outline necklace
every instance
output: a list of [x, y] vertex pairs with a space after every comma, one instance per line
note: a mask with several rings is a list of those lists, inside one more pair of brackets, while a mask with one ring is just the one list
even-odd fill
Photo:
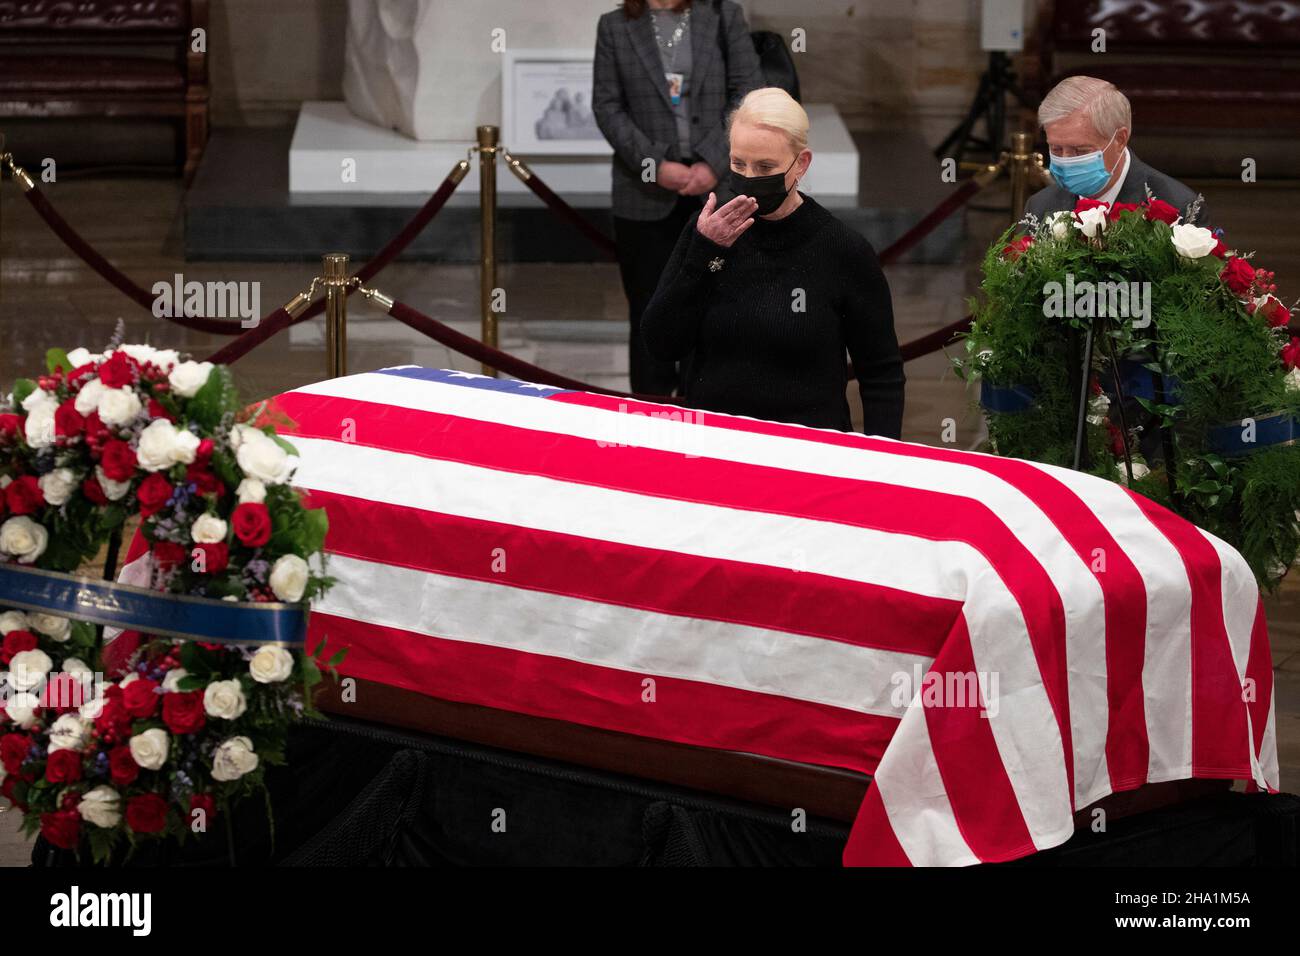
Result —
[[666, 68], [670, 71], [675, 72], [675, 66], [677, 55], [677, 48], [685, 31], [689, 25], [691, 11], [689, 6], [683, 14], [669, 40], [665, 43], [661, 37], [657, 18], [651, 12], [651, 21], [656, 41], [666, 53], [670, 52], [670, 58]]

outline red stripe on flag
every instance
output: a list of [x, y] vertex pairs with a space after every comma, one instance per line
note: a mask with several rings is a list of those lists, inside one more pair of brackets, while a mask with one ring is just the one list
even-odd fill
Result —
[[1267, 727], [1272, 700], [1274, 677], [1264, 604], [1260, 597], [1252, 629], [1250, 647], [1246, 671], [1247, 680], [1253, 684], [1253, 699], [1246, 701], [1251, 723], [1253, 752], [1257, 757], [1260, 753]]
[[[310, 507], [325, 507], [330, 520], [325, 550], [370, 561], [622, 606], [815, 636], [858, 645], [934, 657], [960, 609], [960, 602], [812, 573], [659, 550], [400, 506], [315, 490], [307, 493]], [[505, 554], [504, 567], [494, 565], [494, 556]]]
[[[1014, 859], [1036, 850], [988, 720], [981, 711], [989, 702], [985, 701], [978, 680], [965, 616], [957, 620], [952, 635], [922, 683], [921, 694], [932, 750], [959, 830], [973, 853], [983, 861], [992, 862]], [[938, 705], [933, 702], [937, 687]]]
[[[309, 626], [309, 647], [326, 637], [326, 654], [351, 647], [339, 673], [418, 692], [430, 696], [698, 746], [756, 753], [777, 758], [872, 773], [897, 726], [898, 718], [866, 714], [815, 703], [695, 681], [632, 672], [516, 650], [438, 638], [313, 611]], [[643, 700], [646, 678], [654, 678], [654, 702]]]
[[1179, 552], [1190, 581], [1191, 598], [1192, 771], [1195, 777], [1252, 777], [1247, 747], [1249, 743], [1243, 694], [1226, 629], [1222, 601], [1221, 568], [1217, 552], [1194, 525], [1138, 494], [1129, 495]]
[[842, 861], [845, 866], [901, 867], [911, 867], [912, 863], [896, 837], [878, 789], [873, 783], [868, 789], [862, 805], [850, 831], [850, 835], [842, 855]]

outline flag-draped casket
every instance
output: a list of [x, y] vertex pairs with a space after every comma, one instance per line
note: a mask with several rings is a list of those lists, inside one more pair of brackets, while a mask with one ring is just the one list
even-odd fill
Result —
[[444, 370], [400, 367], [327, 381], [280, 395], [271, 410], [302, 456], [294, 482], [329, 512], [328, 571], [338, 582], [312, 612], [312, 639], [352, 648], [341, 672], [434, 697], [677, 742], [865, 772], [873, 778], [844, 854], [846, 863], [927, 865], [1006, 860], [1059, 844], [1073, 835], [1075, 811], [1109, 794], [1160, 781], [1216, 776], [1277, 789], [1270, 653], [1256, 584], [1244, 560], [1228, 545], [1118, 485], [1059, 468], [953, 450], [689, 410]]

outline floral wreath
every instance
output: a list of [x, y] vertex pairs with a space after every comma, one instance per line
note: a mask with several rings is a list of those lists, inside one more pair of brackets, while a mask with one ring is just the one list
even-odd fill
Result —
[[[46, 376], [20, 380], [0, 407], [0, 570], [8, 564], [68, 573], [90, 560], [136, 515], [140, 520], [123, 578], [152, 590], [231, 601], [303, 605], [330, 586], [320, 554], [328, 524], [324, 510], [306, 509], [290, 484], [296, 451], [269, 426], [255, 427], [261, 409], [243, 410], [226, 367], [184, 359], [175, 351], [127, 344], [95, 355], [83, 348], [48, 352]], [[342, 659], [342, 651], [326, 662], [292, 644], [203, 642], [132, 631], [106, 632], [102, 648], [95, 624], [36, 610], [6, 609], [0, 594], [0, 793], [23, 813], [22, 831], [103, 862], [147, 839], [186, 839], [206, 831], [234, 802], [264, 788], [264, 768], [284, 762], [289, 726], [313, 709], [311, 688]]]
[[[1183, 212], [1150, 194], [1141, 205], [1080, 199], [1075, 208], [1040, 219], [1031, 215], [1002, 235], [984, 257], [981, 297], [958, 369], [964, 376], [981, 378], [992, 452], [1069, 467], [1072, 462], [1078, 395], [1072, 394], [1066, 370], [1079, 359], [1067, 333], [1085, 331], [1096, 319], [1047, 309], [1048, 287], [1068, 276], [1092, 283], [1149, 283], [1149, 324], [1111, 320], [1100, 326], [1091, 374], [1086, 434], [1091, 470], [1169, 506], [1239, 549], [1263, 587], [1274, 587], [1300, 554], [1300, 444], [1289, 440], [1300, 425], [1300, 338], [1287, 331], [1293, 312], [1276, 296], [1275, 276], [1225, 244], [1222, 232], [1193, 225], [1202, 203], [1200, 196]], [[1165, 426], [1177, 441], [1173, 482], [1163, 463], [1147, 462], [1139, 452], [1139, 430]], [[1115, 382], [1128, 381], [1124, 394], [1145, 412], [1121, 414]], [[1154, 386], [1157, 372], [1166, 384], [1164, 400]]]

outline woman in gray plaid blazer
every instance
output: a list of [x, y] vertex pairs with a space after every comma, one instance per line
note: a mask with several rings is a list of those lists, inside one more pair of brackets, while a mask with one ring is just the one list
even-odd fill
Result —
[[670, 395], [679, 382], [675, 362], [652, 358], [640, 338], [639, 321], [686, 221], [730, 168], [725, 116], [746, 93], [765, 84], [742, 9], [732, 0], [624, 0], [620, 7], [600, 17], [595, 50], [592, 105], [597, 122], [612, 147], [612, 205], [621, 276], [629, 304], [631, 388], [638, 393]]

